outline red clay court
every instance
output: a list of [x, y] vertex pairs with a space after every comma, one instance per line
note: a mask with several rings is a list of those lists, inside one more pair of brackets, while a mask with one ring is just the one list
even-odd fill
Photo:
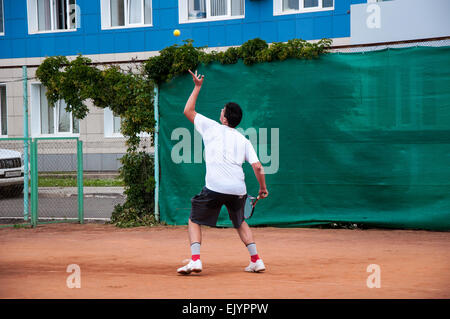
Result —
[[[169, 298], [173, 299], [204, 298], [276, 298], [290, 299], [317, 298], [450, 298], [450, 232], [439, 232], [400, 230], [362, 230], [290, 228], [252, 228], [259, 252], [268, 270], [262, 274], [247, 273], [242, 270], [249, 262], [248, 253], [234, 229], [203, 228], [203, 239], [201, 255], [204, 269], [202, 273], [183, 276], [177, 274], [176, 269], [182, 265], [182, 260], [189, 257], [187, 226], [121, 229], [111, 225], [91, 224], [53, 224], [39, 226], [34, 229], [20, 229], [8, 228], [0, 229], [0, 298]], [[81, 270], [81, 288], [69, 289], [65, 283], [69, 274], [66, 270], [69, 264], [78, 264]], [[366, 282], [369, 274], [366, 267], [371, 264], [378, 264], [381, 269], [381, 288], [368, 288]]]

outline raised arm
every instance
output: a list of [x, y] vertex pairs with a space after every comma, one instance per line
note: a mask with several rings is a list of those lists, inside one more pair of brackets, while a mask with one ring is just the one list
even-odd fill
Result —
[[260, 198], [264, 198], [268, 196], [269, 193], [266, 186], [265, 180], [265, 176], [263, 167], [261, 163], [260, 162], [256, 162], [251, 165], [254, 171], [254, 173], [258, 181], [260, 186], [259, 193]]
[[197, 112], [195, 111], [195, 107], [196, 101], [202, 85], [204, 79], [204, 75], [197, 75], [197, 71], [196, 70], [195, 75], [190, 69], [189, 72], [192, 75], [195, 86], [185, 106], [184, 113], [185, 116], [193, 123], [194, 123], [194, 119]]

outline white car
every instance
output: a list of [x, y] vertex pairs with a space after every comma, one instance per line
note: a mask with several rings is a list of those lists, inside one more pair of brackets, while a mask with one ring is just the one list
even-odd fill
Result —
[[22, 155], [21, 153], [13, 150], [4, 149], [0, 149], [0, 191], [1, 195], [10, 196], [18, 196], [23, 194], [24, 180], [24, 169]]

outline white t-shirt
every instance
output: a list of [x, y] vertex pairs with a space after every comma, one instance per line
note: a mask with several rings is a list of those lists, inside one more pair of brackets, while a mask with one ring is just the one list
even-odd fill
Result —
[[242, 167], [243, 162], [246, 161], [253, 164], [259, 161], [255, 151], [250, 141], [243, 135], [235, 129], [219, 123], [197, 113], [194, 119], [194, 123], [195, 129], [201, 134], [205, 147], [206, 176], [205, 179], [206, 187], [213, 191], [226, 194], [239, 195], [246, 195], [245, 177]]

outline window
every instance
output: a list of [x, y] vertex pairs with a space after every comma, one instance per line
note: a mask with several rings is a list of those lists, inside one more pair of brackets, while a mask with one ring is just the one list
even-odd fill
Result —
[[[122, 122], [122, 118], [114, 113], [110, 108], [105, 108], [104, 111], [104, 135], [105, 137], [114, 138], [122, 138], [124, 137], [120, 130]], [[150, 137], [150, 134], [145, 132], [139, 132], [138, 136], [142, 138]]]
[[0, 85], [0, 135], [7, 135], [7, 114], [6, 95], [6, 85]]
[[101, 13], [102, 27], [103, 29], [114, 28], [121, 28], [145, 26], [152, 26], [152, 0], [101, 0]]
[[245, 0], [179, 0], [179, 11], [180, 23], [193, 22], [202, 22], [210, 20], [222, 20], [227, 19], [244, 18]]
[[3, 0], [0, 0], [0, 35], [3, 35], [4, 33], [4, 19], [3, 15], [4, 17], [3, 10], [4, 12], [3, 7]]
[[120, 131], [121, 127], [121, 121], [122, 123], [120, 116], [118, 116], [109, 108], [105, 108], [104, 111], [104, 133], [105, 137], [123, 137], [123, 136]]
[[113, 133], [115, 134], [120, 133], [121, 125], [121, 119], [119, 115], [113, 114]]
[[76, 0], [28, 0], [27, 4], [28, 8], [28, 17], [29, 33], [55, 32], [60, 31], [75, 31], [77, 24], [77, 9]]
[[334, 10], [334, 0], [274, 0], [274, 14], [278, 15], [283, 14], [302, 13], [318, 11], [330, 10]]
[[40, 84], [33, 84], [32, 87], [31, 99], [32, 103], [32, 112], [33, 118], [36, 113], [40, 120], [32, 120], [32, 136], [43, 135], [68, 135], [79, 134], [80, 130], [79, 125], [79, 120], [74, 118], [71, 113], [66, 111], [65, 109], [67, 105], [64, 100], [60, 100], [53, 106], [49, 105], [46, 95], [46, 88]]

